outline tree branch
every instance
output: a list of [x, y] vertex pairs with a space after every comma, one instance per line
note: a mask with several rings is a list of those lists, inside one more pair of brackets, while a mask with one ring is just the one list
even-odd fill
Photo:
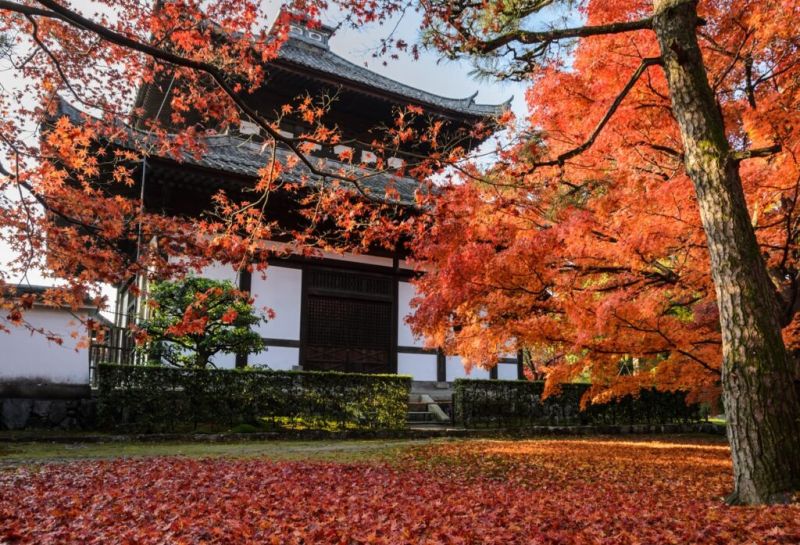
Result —
[[779, 144], [773, 144], [773, 145], [761, 148], [757, 148], [733, 153], [733, 158], [736, 162], [752, 158], [764, 158], [778, 153], [782, 151], [782, 146]]
[[544, 31], [531, 31], [521, 30], [507, 33], [492, 39], [478, 42], [470, 47], [476, 52], [484, 54], [494, 51], [513, 42], [529, 45], [536, 44], [544, 44], [548, 45], [554, 42], [566, 39], [616, 34], [627, 32], [652, 28], [652, 16], [638, 21], [619, 22], [593, 26], [586, 26], [562, 29], [555, 29]]
[[25, 16], [32, 26], [32, 32], [31, 36], [34, 41], [50, 60], [65, 86], [66, 86], [74, 98], [82, 104], [90, 108], [98, 108], [98, 106], [83, 100], [71, 83], [61, 66], [60, 62], [53, 52], [49, 49], [39, 36], [39, 28], [37, 23], [33, 16], [26, 14]]
[[5, 0], [0, 0], [0, 10], [12, 11], [18, 13], [28, 16], [39, 16], [56, 19], [69, 23], [70, 21], [58, 14], [52, 11], [34, 7], [29, 5], [25, 5]]
[[594, 143], [599, 135], [610, 120], [624, 99], [642, 75], [650, 66], [657, 65], [661, 65], [663, 61], [660, 57], [644, 58], [641, 63], [624, 87], [614, 100], [609, 109], [597, 125], [586, 141], [574, 148], [550, 160], [539, 162], [534, 162], [530, 171], [540, 167], [553, 166], [561, 166], [567, 161], [589, 149]]
[[718, 369], [716, 369], [696, 356], [685, 350], [677, 349], [677, 352], [684, 356], [689, 358], [695, 362], [711, 373], [715, 375], [721, 375], [721, 371]]

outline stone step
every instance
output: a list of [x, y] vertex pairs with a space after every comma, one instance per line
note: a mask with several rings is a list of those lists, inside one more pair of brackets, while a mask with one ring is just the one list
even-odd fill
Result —
[[445, 404], [448, 410], [443, 410], [437, 401], [427, 394], [410, 394], [408, 404], [408, 414], [407, 421], [411, 424], [423, 422], [428, 423], [450, 423], [449, 412], [449, 407]]
[[407, 418], [408, 422], [431, 422], [435, 421], [434, 415], [426, 411], [425, 412], [417, 411], [409, 411], [407, 414]]
[[452, 425], [448, 422], [414, 422], [409, 424], [409, 428], [417, 430], [447, 430], [452, 428]]

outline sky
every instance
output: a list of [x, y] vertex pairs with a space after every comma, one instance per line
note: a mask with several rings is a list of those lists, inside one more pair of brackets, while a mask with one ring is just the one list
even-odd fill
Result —
[[[440, 95], [455, 98], [465, 98], [477, 92], [476, 102], [491, 104], [503, 103], [513, 96], [512, 109], [519, 116], [525, 113], [524, 93], [525, 85], [517, 83], [501, 83], [483, 80], [478, 81], [469, 74], [471, 67], [468, 62], [458, 62], [442, 60], [433, 52], [423, 52], [419, 59], [415, 60], [409, 55], [403, 55], [398, 59], [383, 58], [377, 59], [372, 56], [373, 51], [394, 26], [396, 20], [381, 26], [377, 25], [356, 29], [343, 25], [330, 42], [331, 50], [354, 63], [367, 66], [370, 70], [408, 85]], [[418, 37], [419, 16], [413, 12], [405, 15], [395, 31], [395, 36], [404, 38], [407, 42], [414, 43]], [[58, 281], [37, 270], [30, 270], [26, 278], [9, 278], [8, 281], [38, 285], [54, 285]], [[13, 71], [0, 71], [0, 86], [7, 88], [14, 87], [20, 83]], [[0, 272], [5, 268], [5, 264], [12, 256], [10, 250], [0, 244]], [[92, 14], [90, 0], [76, 0], [72, 6]], [[334, 25], [341, 20], [341, 14], [329, 14], [323, 17], [323, 22]], [[103, 290], [109, 299], [112, 304], [115, 292], [109, 285]], [[280, 0], [267, 0], [264, 4], [274, 10]]]
[[[453, 98], [466, 98], [477, 92], [476, 102], [490, 104], [504, 103], [513, 96], [512, 108], [519, 116], [525, 113], [524, 96], [526, 85], [512, 82], [478, 81], [470, 75], [471, 66], [468, 62], [443, 60], [434, 52], [424, 51], [419, 60], [415, 60], [409, 55], [401, 55], [399, 59], [372, 58], [372, 51], [379, 42], [389, 31], [386, 25], [381, 26], [374, 25], [361, 29], [342, 28], [331, 40], [331, 50], [356, 64], [365, 64], [371, 70], [406, 84], [437, 94]], [[406, 15], [397, 33], [411, 43], [417, 38], [418, 15]]]

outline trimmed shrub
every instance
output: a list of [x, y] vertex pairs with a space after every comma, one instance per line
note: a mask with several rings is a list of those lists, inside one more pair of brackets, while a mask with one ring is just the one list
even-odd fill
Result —
[[602, 404], [588, 406], [584, 411], [580, 411], [580, 400], [591, 384], [562, 384], [560, 395], [554, 395], [542, 400], [545, 382], [456, 379], [454, 386], [453, 404], [456, 423], [468, 428], [483, 427], [495, 427], [500, 428], [542, 425], [664, 424], [701, 420], [700, 406], [696, 404], [687, 405], [685, 392], [665, 392], [644, 389], [635, 397], [630, 395]]
[[101, 428], [132, 432], [217, 431], [245, 424], [263, 429], [377, 430], [403, 428], [406, 424], [407, 404], [411, 381], [409, 376], [318, 372], [242, 370], [192, 369], [155, 366], [126, 366], [103, 364], [98, 366], [98, 418]]

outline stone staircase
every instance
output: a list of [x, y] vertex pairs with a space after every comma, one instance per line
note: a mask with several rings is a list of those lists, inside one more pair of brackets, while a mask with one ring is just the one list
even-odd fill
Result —
[[415, 428], [446, 427], [451, 424], [451, 420], [448, 414], [442, 408], [439, 401], [433, 399], [431, 395], [424, 393], [414, 393], [412, 389], [412, 393], [409, 395], [407, 420], [409, 428]]

